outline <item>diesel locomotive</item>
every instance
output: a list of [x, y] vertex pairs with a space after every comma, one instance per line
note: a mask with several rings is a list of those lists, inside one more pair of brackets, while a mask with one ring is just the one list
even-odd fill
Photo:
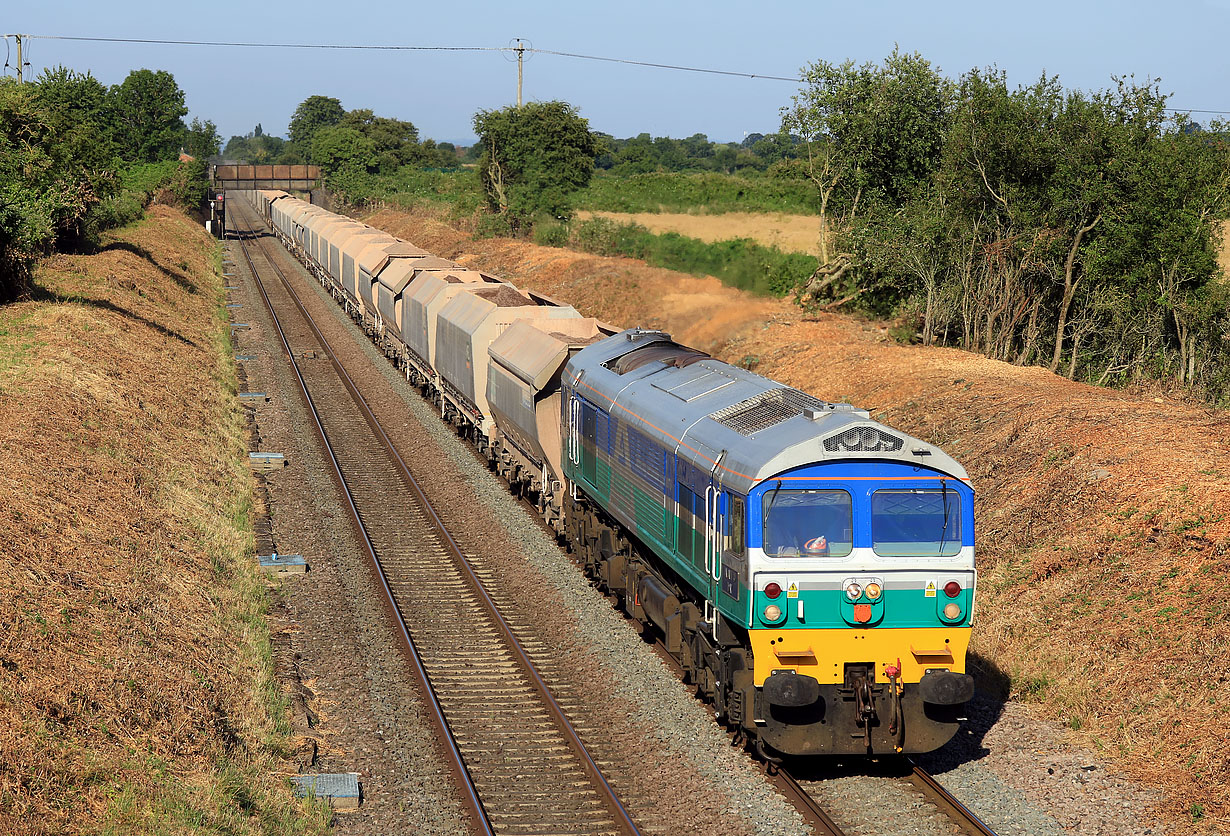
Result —
[[956, 733], [974, 684], [965, 667], [975, 605], [974, 492], [965, 470], [942, 450], [882, 424], [850, 404], [826, 402], [677, 343], [663, 331], [614, 328], [551, 299], [438, 257], [380, 231], [279, 192], [245, 192], [280, 238], [434, 405], [542, 515], [579, 558], [596, 585], [616, 599], [630, 617], [653, 629], [721, 719], [763, 757], [926, 752], [940, 747]]

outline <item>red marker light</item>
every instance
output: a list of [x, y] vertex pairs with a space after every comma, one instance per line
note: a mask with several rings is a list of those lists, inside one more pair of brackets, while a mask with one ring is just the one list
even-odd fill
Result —
[[961, 587], [959, 583], [955, 581], [949, 581], [944, 587], [944, 592], [948, 597], [953, 598], [957, 596], [961, 591]]
[[768, 583], [764, 589], [765, 595], [771, 599], [776, 599], [781, 593], [781, 587], [776, 582]]

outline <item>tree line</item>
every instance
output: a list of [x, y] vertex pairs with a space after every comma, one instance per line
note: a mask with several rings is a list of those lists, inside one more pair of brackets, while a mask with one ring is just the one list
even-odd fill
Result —
[[951, 80], [919, 55], [894, 51], [882, 64], [816, 63], [804, 68], [805, 85], [783, 112], [783, 131], [802, 136], [801, 153], [787, 164], [812, 183], [820, 200], [821, 266], [798, 290], [801, 301], [815, 307], [847, 305], [915, 322], [922, 343], [942, 342], [1018, 364], [1038, 364], [1073, 378], [1109, 385], [1144, 378], [1164, 378], [1204, 389], [1216, 399], [1230, 393], [1230, 294], [1216, 262], [1230, 186], [1230, 145], [1220, 122], [1203, 129], [1182, 115], [1170, 116], [1157, 79], [1117, 78], [1112, 88], [1091, 93], [1065, 89], [1055, 77], [1045, 75], [1030, 85], [1010, 86], [1003, 71], [978, 68]]
[[766, 171], [783, 160], [796, 158], [800, 152], [801, 138], [788, 132], [778, 132], [770, 134], [750, 133], [740, 142], [714, 142], [701, 132], [685, 138], [655, 137], [645, 132], [630, 138], [618, 139], [609, 134], [597, 133], [599, 148], [594, 167], [617, 177], [660, 172], [708, 172], [753, 174]]
[[459, 163], [458, 149], [451, 143], [419, 138], [418, 130], [412, 122], [390, 117], [378, 116], [370, 109], [345, 110], [338, 98], [314, 94], [301, 102], [294, 112], [288, 126], [288, 139], [265, 134], [260, 123], [246, 136], [232, 136], [221, 153], [224, 159], [253, 164], [318, 164], [327, 178], [346, 180], [360, 174], [392, 174], [407, 166], [418, 168], [455, 168]]
[[[21, 85], [9, 78], [0, 79], [0, 301], [8, 301], [27, 290], [31, 266], [38, 257], [55, 249], [89, 249], [97, 244], [100, 231], [138, 218], [153, 192], [166, 187], [180, 202], [197, 206], [205, 196], [204, 159], [217, 152], [219, 141], [214, 123], [195, 119], [186, 126], [184, 96], [170, 72], [142, 69], [131, 72], [122, 83], [108, 87], [87, 73], [60, 67], [44, 71], [35, 81]], [[181, 150], [197, 159], [192, 164], [179, 164]]]

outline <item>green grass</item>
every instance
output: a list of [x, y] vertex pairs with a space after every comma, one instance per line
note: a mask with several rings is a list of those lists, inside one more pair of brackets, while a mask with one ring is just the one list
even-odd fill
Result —
[[[636, 224], [624, 224], [601, 218], [595, 218], [569, 226], [568, 240], [571, 247], [601, 255], [620, 255], [641, 259], [652, 265], [702, 276], [710, 275], [735, 288], [762, 295], [784, 295], [810, 276], [817, 266], [817, 259], [809, 255], [783, 252], [775, 247], [766, 247], [746, 238], [709, 243], [675, 233], [655, 234]], [[535, 235], [541, 243], [553, 243], [561, 237], [557, 232], [541, 225]]]
[[744, 212], [778, 212], [794, 214], [818, 214], [818, 198], [815, 187], [804, 181], [766, 176], [749, 176], [712, 173], [683, 173], [663, 172], [622, 177], [598, 174], [594, 177], [589, 187], [574, 196], [573, 204], [576, 209], [619, 212], [703, 212], [707, 213]]
[[0, 386], [4, 386], [3, 377], [12, 371], [25, 369], [28, 364], [30, 353], [44, 343], [36, 337], [37, 329], [30, 324], [30, 320], [38, 312], [38, 308], [27, 308], [14, 313], [9, 309], [4, 311], [5, 315], [0, 318]]

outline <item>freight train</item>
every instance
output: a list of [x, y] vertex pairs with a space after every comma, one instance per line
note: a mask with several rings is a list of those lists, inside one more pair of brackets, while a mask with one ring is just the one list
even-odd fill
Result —
[[868, 412], [843, 403], [828, 403], [685, 346], [659, 330], [616, 329], [548, 297], [438, 257], [394, 236], [279, 192], [244, 192], [275, 233], [441, 413], [578, 554], [590, 578], [634, 619], [654, 631], [719, 718], [762, 757], [915, 753], [938, 749], [955, 734], [975, 687], [965, 668], [975, 604], [974, 493], [966, 471], [942, 450], [871, 419]]

